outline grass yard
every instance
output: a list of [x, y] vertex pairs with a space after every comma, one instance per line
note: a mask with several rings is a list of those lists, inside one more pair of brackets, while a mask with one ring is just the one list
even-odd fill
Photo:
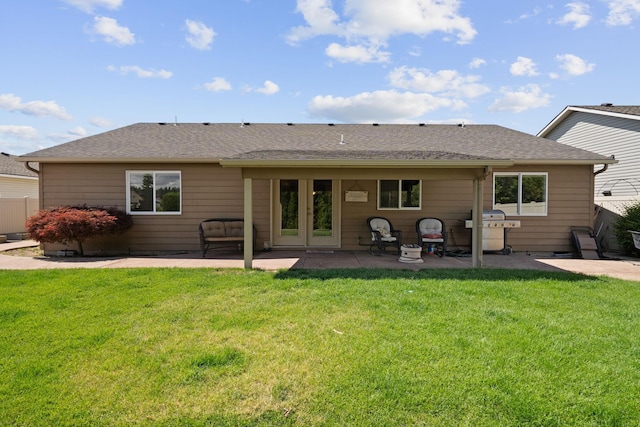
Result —
[[0, 281], [0, 425], [21, 426], [422, 426], [638, 426], [640, 422], [640, 283], [559, 273], [497, 270], [444, 270], [430, 271], [342, 270], [273, 272], [199, 269], [108, 269], [102, 270], [1, 271]]

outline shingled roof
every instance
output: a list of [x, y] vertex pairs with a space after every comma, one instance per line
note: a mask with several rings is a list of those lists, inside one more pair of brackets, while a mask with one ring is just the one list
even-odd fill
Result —
[[597, 111], [607, 112], [619, 114], [623, 115], [636, 116], [640, 119], [640, 106], [618, 106], [610, 104], [603, 104], [596, 106], [576, 106], [573, 108], [579, 108]]
[[24, 164], [16, 160], [18, 157], [2, 152], [0, 155], [0, 175], [8, 175], [20, 177], [26, 177], [33, 178], [38, 176], [37, 174], [25, 168]]
[[336, 160], [347, 164], [361, 161], [380, 160], [448, 162], [468, 162], [508, 160], [517, 163], [563, 162], [608, 163], [610, 158], [496, 125], [464, 125], [326, 124], [254, 124], [178, 123], [174, 124], [138, 123], [24, 155], [23, 160], [46, 162], [170, 162], [267, 161], [313, 161]]

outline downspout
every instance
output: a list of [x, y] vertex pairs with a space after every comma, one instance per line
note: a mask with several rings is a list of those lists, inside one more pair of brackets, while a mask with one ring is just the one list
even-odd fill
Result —
[[[596, 176], [604, 172], [608, 169], [609, 165], [608, 164], [604, 164], [603, 168], [599, 170], [594, 172], [593, 175]], [[613, 160], [615, 160], [615, 155], [611, 155], [610, 158]]]
[[32, 172], [37, 173], [35, 174], [40, 175], [40, 171], [30, 166], [28, 161], [24, 163], [25, 168]]

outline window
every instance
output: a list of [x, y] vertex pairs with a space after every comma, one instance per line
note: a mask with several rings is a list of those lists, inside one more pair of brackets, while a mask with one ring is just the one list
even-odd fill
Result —
[[149, 171], [127, 171], [127, 208], [128, 213], [153, 214], [181, 214], [181, 173], [178, 171], [163, 171], [159, 172]]
[[378, 180], [378, 209], [414, 209], [419, 210], [421, 206], [421, 184], [420, 180]]
[[547, 198], [548, 178], [547, 173], [496, 173], [494, 176], [494, 194], [493, 207], [503, 211], [508, 215], [547, 216]]

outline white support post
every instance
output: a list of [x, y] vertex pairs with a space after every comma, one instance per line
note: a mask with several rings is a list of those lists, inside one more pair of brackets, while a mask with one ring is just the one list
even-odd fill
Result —
[[252, 261], [254, 248], [253, 247], [253, 218], [252, 211], [253, 213], [252, 198], [252, 178], [245, 178], [244, 181], [244, 269], [252, 269]]

